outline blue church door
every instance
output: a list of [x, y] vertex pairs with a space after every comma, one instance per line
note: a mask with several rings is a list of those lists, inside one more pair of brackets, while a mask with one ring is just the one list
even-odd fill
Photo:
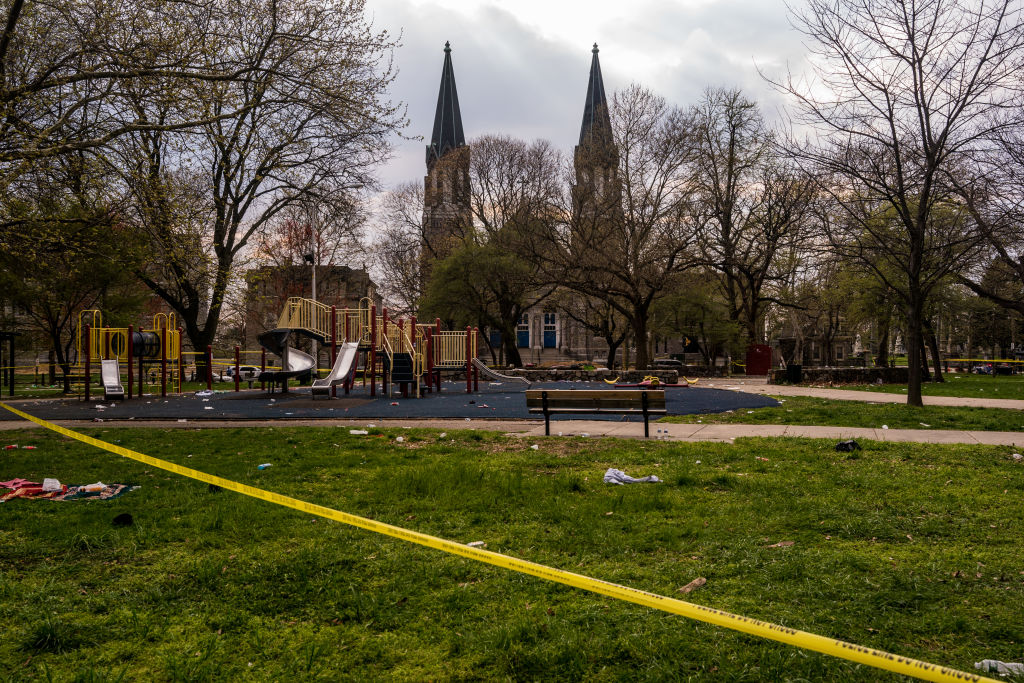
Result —
[[556, 324], [556, 313], [552, 312], [544, 312], [543, 343], [544, 348], [555, 348], [557, 343]]
[[524, 313], [517, 327], [517, 347], [522, 348], [529, 348], [530, 344], [529, 323], [529, 315]]

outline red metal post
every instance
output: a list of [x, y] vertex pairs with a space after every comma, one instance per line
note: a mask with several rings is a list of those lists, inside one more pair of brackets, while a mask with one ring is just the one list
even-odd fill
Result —
[[[374, 304], [371, 308], [371, 339], [370, 348], [368, 353], [369, 357], [370, 383], [370, 393], [371, 397], [376, 395], [376, 353], [377, 339], [376, 316], [376, 307]], [[365, 380], [365, 370], [364, 372], [364, 382]]]
[[234, 389], [236, 393], [240, 390], [240, 348], [237, 344], [234, 348]]
[[[139, 384], [139, 388], [138, 395], [140, 398], [143, 396], [144, 378], [145, 380], [144, 369], [144, 353], [140, 353], [138, 362]], [[142, 331], [140, 328], [140, 334]]]
[[[127, 398], [131, 400], [133, 393], [133, 326], [129, 325], [127, 329], [126, 347], [125, 351], [126, 355], [127, 375]], [[141, 397], [141, 389], [140, 394]]]
[[181, 393], [182, 389], [183, 374], [182, 351], [181, 339], [182, 337], [182, 329], [179, 325], [177, 329], [178, 335], [178, 352], [177, 356], [178, 378], [178, 393]]
[[[382, 308], [382, 329], [381, 333], [382, 337], [382, 342], [388, 338], [388, 328], [389, 320], [387, 308]], [[382, 390], [385, 394], [389, 393], [390, 368], [386, 369], [382, 369]]]
[[90, 399], [90, 388], [91, 354], [91, 326], [86, 324], [85, 329], [86, 337], [84, 375], [85, 393], [85, 399], [88, 403]]
[[208, 345], [206, 349], [207, 382], [207, 390], [212, 390], [213, 363], [212, 354], [212, 346]]
[[345, 340], [346, 342], [351, 341], [350, 336], [350, 313], [348, 307], [344, 311], [344, 324]]
[[166, 397], [167, 347], [167, 330], [166, 325], [160, 329], [160, 351], [161, 373], [161, 397]]
[[427, 370], [427, 376], [428, 380], [427, 385], [427, 391], [432, 392], [434, 382], [433, 377], [433, 340], [430, 328], [426, 328], [424, 341]]
[[[331, 328], [332, 332], [331, 345], [331, 368], [334, 368], [337, 358], [337, 333], [338, 329], [337, 322], [337, 313], [336, 306], [332, 305], [331, 310]], [[332, 398], [337, 396], [336, 386], [331, 387]]]
[[[404, 343], [404, 319], [400, 319], [396, 322], [398, 329], [398, 349], [401, 350]], [[401, 382], [401, 391], [403, 399], [408, 397], [408, 387], [406, 382]]]
[[465, 360], [466, 382], [466, 393], [472, 393], [472, 376], [470, 354], [470, 342], [471, 326], [466, 326], [465, 351]]
[[[435, 342], [441, 338], [441, 321], [438, 316], [435, 320]], [[435, 380], [438, 393], [441, 391], [441, 373], [439, 369], [435, 375]], [[434, 350], [439, 356], [442, 351], [440, 347]], [[443, 341], [442, 346], [443, 348]]]
[[[473, 367], [473, 379], [474, 391], [479, 391], [478, 381], [479, 379], [479, 372], [475, 365]], [[470, 345], [470, 349], [475, 348], [478, 335], [478, 328], [473, 327], [472, 342]]]

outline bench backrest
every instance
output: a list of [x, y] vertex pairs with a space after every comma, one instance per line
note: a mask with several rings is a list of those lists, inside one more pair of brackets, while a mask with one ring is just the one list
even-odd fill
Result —
[[540, 411], [543, 407], [543, 395], [546, 391], [549, 410], [556, 411], [560, 409], [613, 411], [618, 410], [640, 411], [642, 406], [642, 394], [647, 394], [647, 407], [649, 412], [664, 412], [666, 408], [665, 397], [665, 390], [641, 390], [635, 389], [623, 390], [551, 390], [532, 389], [526, 391], [527, 408], [533, 411]]

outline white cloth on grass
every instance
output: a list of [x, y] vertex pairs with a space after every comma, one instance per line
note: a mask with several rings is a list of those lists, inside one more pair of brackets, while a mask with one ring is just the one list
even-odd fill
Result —
[[651, 475], [641, 478], [635, 478], [628, 475], [622, 471], [614, 468], [609, 468], [604, 475], [603, 480], [605, 483], [621, 485], [629, 483], [657, 483], [661, 481], [657, 476]]

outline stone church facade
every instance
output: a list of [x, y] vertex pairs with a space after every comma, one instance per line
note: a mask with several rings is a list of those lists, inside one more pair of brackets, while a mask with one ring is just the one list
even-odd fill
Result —
[[[446, 43], [438, 100], [430, 143], [426, 148], [427, 173], [424, 179], [423, 231], [421, 250], [421, 270], [424, 280], [429, 278], [432, 263], [447, 256], [455, 244], [464, 237], [463, 231], [472, 221], [469, 186], [470, 145], [466, 145], [453, 69], [450, 44]], [[592, 59], [579, 141], [574, 150], [574, 164], [578, 181], [572, 192], [575, 214], [586, 210], [586, 204], [598, 198], [608, 199], [620, 196], [617, 152], [613, 144], [610, 118], [596, 44], [592, 51]], [[536, 364], [593, 360], [602, 365], [607, 348], [605, 342], [565, 315], [554, 303], [542, 302], [523, 313], [516, 330], [516, 340], [524, 364]], [[493, 347], [500, 346], [500, 332], [481, 331]]]

